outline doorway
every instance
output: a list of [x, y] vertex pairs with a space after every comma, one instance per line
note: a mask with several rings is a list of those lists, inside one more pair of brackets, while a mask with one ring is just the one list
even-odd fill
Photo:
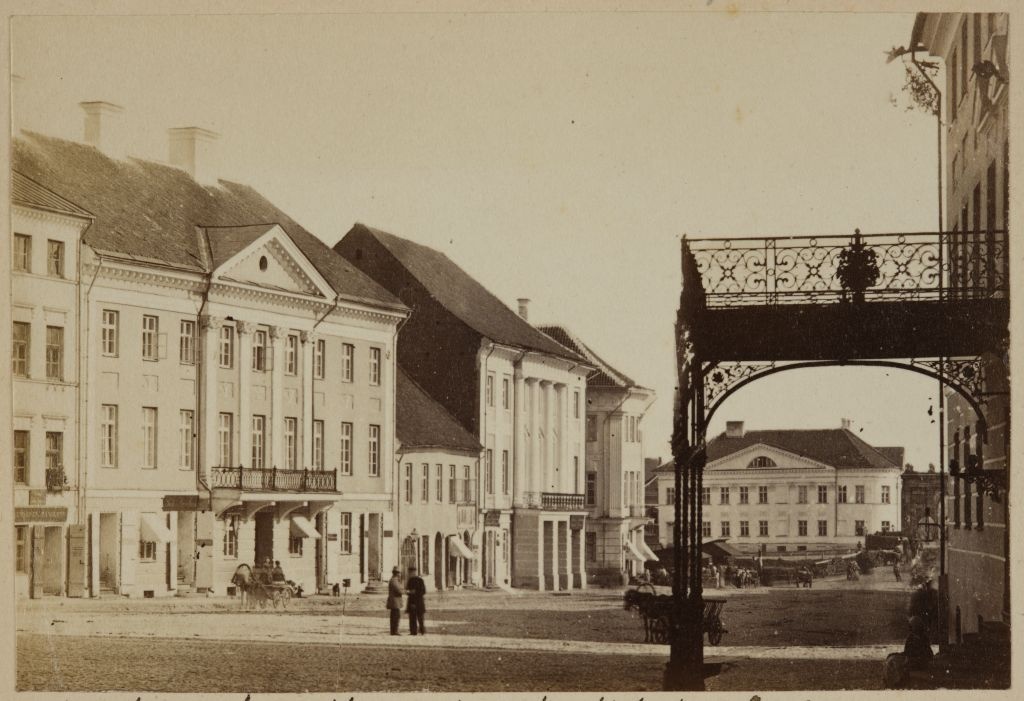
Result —
[[63, 561], [63, 545], [62, 540], [63, 528], [59, 526], [47, 526], [44, 531], [43, 556], [41, 571], [42, 594], [51, 595], [61, 595], [63, 591], [62, 581]]
[[382, 566], [382, 555], [381, 550], [382, 542], [382, 518], [380, 513], [372, 513], [368, 515], [367, 524], [367, 577], [370, 582], [377, 582], [381, 580]]
[[119, 583], [118, 579], [119, 569], [120, 546], [119, 539], [119, 513], [101, 513], [99, 517], [99, 552], [98, 565], [99, 571], [100, 593], [117, 591]]
[[258, 566], [268, 558], [272, 563], [274, 559], [273, 548], [274, 522], [274, 515], [270, 510], [256, 513], [254, 518], [255, 526], [255, 556], [254, 565]]
[[195, 512], [179, 512], [177, 523], [177, 571], [176, 576], [178, 585], [187, 586], [192, 586], [195, 580], [195, 570], [197, 561], [195, 544], [196, 522]]
[[441, 590], [445, 588], [444, 573], [444, 566], [446, 559], [444, 555], [444, 539], [440, 533], [436, 533], [435, 537], [434, 552], [434, 582], [435, 590]]
[[326, 554], [327, 538], [326, 515], [323, 513], [317, 513], [315, 520], [315, 527], [320, 536], [315, 542], [315, 562], [316, 582], [317, 592], [322, 592], [328, 589], [326, 565]]

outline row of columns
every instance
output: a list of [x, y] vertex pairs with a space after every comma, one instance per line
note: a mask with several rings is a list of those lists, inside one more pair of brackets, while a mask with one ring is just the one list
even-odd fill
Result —
[[[219, 450], [219, 434], [218, 369], [220, 365], [220, 331], [225, 323], [225, 319], [205, 314], [201, 319], [201, 347], [202, 351], [201, 384], [204, 432], [201, 438], [201, 452], [204, 465], [218, 465], [220, 461]], [[268, 333], [273, 361], [271, 368], [271, 408], [270, 425], [264, 428], [270, 436], [265, 441], [264, 466], [285, 468], [284, 384], [286, 328], [278, 326], [268, 326]], [[238, 449], [234, 462], [243, 465], [252, 465], [252, 408], [251, 383], [254, 322], [236, 321], [234, 325], [237, 347], [237, 367], [239, 380]], [[301, 452], [297, 447], [296, 468], [311, 467], [313, 454], [312, 403], [313, 375], [313, 348], [317, 338], [311, 333], [304, 330], [299, 333], [300, 347], [299, 356], [296, 360], [298, 373], [301, 378]]]
[[571, 528], [570, 516], [565, 518], [541, 519], [538, 524], [538, 555], [537, 559], [538, 577], [538, 589], [553, 591], [586, 588], [585, 557], [585, 541], [582, 528]]
[[[517, 505], [539, 505], [540, 494], [547, 491], [556, 492], [567, 491], [566, 482], [571, 463], [571, 450], [568, 438], [569, 416], [568, 388], [566, 384], [525, 377], [518, 368], [515, 377], [515, 408], [518, 424], [515, 432], [514, 475], [514, 500]], [[544, 434], [543, 442], [540, 437], [542, 430]]]

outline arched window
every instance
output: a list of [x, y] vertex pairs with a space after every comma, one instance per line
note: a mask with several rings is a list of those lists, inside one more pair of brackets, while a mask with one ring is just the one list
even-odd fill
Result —
[[770, 458], [766, 456], [758, 456], [751, 461], [748, 465], [748, 468], [772, 468], [777, 467], [776, 463]]

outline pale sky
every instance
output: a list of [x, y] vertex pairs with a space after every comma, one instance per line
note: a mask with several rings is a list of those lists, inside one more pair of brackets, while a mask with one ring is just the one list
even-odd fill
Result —
[[[513, 308], [517, 297], [532, 298], [531, 322], [566, 324], [616, 367], [659, 394], [645, 424], [645, 452], [667, 457], [674, 387], [673, 322], [678, 297], [680, 236], [707, 237], [936, 230], [935, 132], [932, 116], [904, 110], [902, 64], [885, 65], [884, 50], [909, 42], [913, 14], [633, 13], [407, 14], [48, 18], [15, 18], [12, 67], [23, 79], [15, 96], [16, 122], [24, 128], [73, 139], [82, 138], [81, 100], [104, 100], [123, 105], [135, 156], [166, 160], [166, 128], [197, 125], [218, 131], [221, 176], [252, 185], [332, 246], [357, 220], [440, 249]], [[907, 446], [907, 460], [921, 467], [938, 460], [937, 429], [926, 410], [937, 397], [937, 383], [909, 372], [832, 368], [782, 373], [737, 392], [714, 418], [712, 434], [728, 419], [744, 420], [749, 428], [836, 428], [845, 416], [868, 443]]]

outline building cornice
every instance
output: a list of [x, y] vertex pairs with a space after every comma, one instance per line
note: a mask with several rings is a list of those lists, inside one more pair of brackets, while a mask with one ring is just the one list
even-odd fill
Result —
[[92, 219], [83, 215], [76, 215], [23, 204], [13, 203], [13, 209], [17, 213], [28, 218], [46, 222], [62, 224], [69, 224], [78, 228], [80, 232], [85, 230], [92, 222]]

